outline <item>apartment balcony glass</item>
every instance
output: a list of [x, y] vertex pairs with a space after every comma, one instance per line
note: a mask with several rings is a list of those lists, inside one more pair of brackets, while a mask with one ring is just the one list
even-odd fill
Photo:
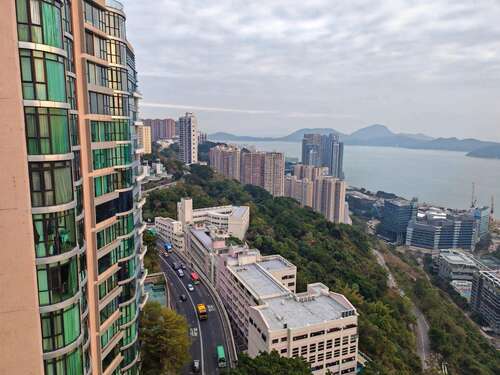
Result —
[[63, 109], [51, 108], [25, 107], [25, 119], [28, 154], [33, 155], [62, 154], [70, 153], [70, 140], [67, 110]]
[[69, 353], [62, 356], [50, 359], [44, 361], [45, 375], [65, 375], [69, 374], [74, 375], [83, 375], [83, 370], [82, 355], [81, 348], [77, 348], [77, 349]]
[[31, 190], [31, 199], [33, 207], [44, 207], [63, 204], [71, 202], [74, 198], [73, 193], [73, 185], [71, 161], [67, 161], [51, 162], [30, 162], [29, 167]]
[[30, 42], [47, 45], [59, 48], [63, 48], [62, 43], [62, 31], [60, 2], [53, 0], [16, 0], [18, 31], [18, 37], [20, 41]]
[[33, 216], [34, 238], [36, 257], [45, 257], [58, 255], [69, 251], [76, 247], [75, 214], [73, 209], [65, 211], [53, 213], [35, 214]]
[[130, 127], [127, 120], [115, 120], [111, 121], [91, 121], [91, 136], [92, 142], [124, 141], [130, 140]]
[[77, 340], [81, 333], [80, 310], [78, 303], [64, 309], [46, 313], [41, 313], [42, 339], [43, 352], [49, 352], [57, 350], [69, 345]]
[[47, 264], [37, 265], [37, 277], [39, 301], [39, 305], [42, 306], [59, 303], [68, 299], [76, 295], [79, 289], [78, 261], [77, 256], [71, 258], [60, 262]]
[[65, 70], [63, 57], [58, 55], [46, 52], [24, 49], [20, 49], [21, 74], [22, 80], [23, 98], [29, 100], [36, 100], [60, 102], [66, 102]]

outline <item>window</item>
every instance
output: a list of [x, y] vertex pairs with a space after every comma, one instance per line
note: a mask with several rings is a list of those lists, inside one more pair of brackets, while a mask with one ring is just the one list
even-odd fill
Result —
[[97, 114], [110, 115], [110, 96], [105, 94], [89, 91], [89, 110], [91, 114]]
[[132, 152], [130, 144], [121, 144], [111, 149], [101, 149], [93, 150], [93, 165], [94, 169], [99, 169], [111, 167], [116, 166], [124, 166], [132, 163]]
[[75, 114], [70, 114], [68, 118], [69, 118], [69, 125], [71, 137], [71, 146], [75, 146], [79, 145], [80, 142], [79, 135], [78, 116]]
[[91, 121], [91, 132], [92, 142], [119, 141], [130, 140], [130, 128], [129, 124], [127, 120], [114, 120], [109, 122], [105, 121]]
[[117, 234], [115, 225], [112, 225], [98, 232], [96, 236], [97, 238], [97, 248], [99, 249], [105, 246], [113, 241], [117, 238]]
[[104, 373], [108, 372], [107, 370], [108, 368], [116, 357], [120, 354], [119, 347], [120, 346], [115, 346], [102, 360], [102, 368]]
[[[100, 312], [100, 323], [101, 325], [119, 308], [117, 299], [115, 298], [103, 308]], [[123, 324], [125, 323], [121, 323], [119, 324]], [[123, 314], [122, 317], [123, 319]]]
[[78, 264], [77, 257], [73, 257], [62, 262], [56, 263], [37, 265], [37, 279], [39, 300], [39, 304], [42, 306], [61, 302], [75, 295], [78, 291]]
[[128, 95], [116, 94], [110, 97], [110, 109], [111, 115], [115, 116], [119, 116], [128, 117], [129, 115], [129, 99]]
[[113, 290], [118, 286], [118, 279], [116, 273], [115, 273], [104, 281], [98, 285], [99, 299], [100, 300], [101, 300], [105, 297]]
[[331, 333], [340, 331], [342, 329], [338, 327], [334, 327], [329, 329], [328, 328], [327, 333]]
[[106, 40], [86, 30], [85, 35], [85, 50], [87, 54], [94, 56], [103, 60], [107, 60], [108, 56], [107, 45]]
[[127, 327], [124, 331], [124, 335], [122, 341], [122, 347], [131, 343], [137, 338], [137, 334], [138, 330], [137, 329], [137, 322]]
[[20, 41], [24, 41], [48, 45], [62, 49], [62, 34], [61, 11], [59, 1], [49, 0], [16, 0], [17, 12], [18, 36]]
[[24, 49], [20, 49], [21, 76], [22, 80], [23, 98], [29, 100], [46, 100], [60, 102], [66, 102], [65, 73], [64, 58], [60, 56], [46, 52], [36, 51]]
[[125, 32], [125, 21], [124, 17], [115, 13], [111, 12], [106, 12], [106, 33], [112, 36], [117, 37], [122, 39], [126, 39]]
[[353, 343], [357, 341], [357, 335], [351, 335], [350, 338], [350, 343]]
[[349, 336], [346, 336], [342, 337], [342, 345], [347, 345], [349, 342]]
[[354, 345], [355, 346], [351, 346], [349, 350], [350, 354], [352, 354], [356, 352], [356, 346]]
[[126, 65], [126, 47], [125, 43], [111, 39], [107, 39], [107, 46], [108, 60], [110, 63], [122, 65]]
[[123, 303], [129, 301], [133, 298], [135, 297], [136, 291], [136, 285], [135, 280], [131, 280], [131, 281], [122, 285], [123, 290], [119, 298], [120, 303]]
[[87, 82], [90, 84], [102, 86], [104, 87], [108, 87], [108, 76], [107, 67], [103, 66], [87, 61]]
[[331, 339], [329, 340], [327, 340], [326, 345], [326, 347], [327, 349], [331, 349], [332, 347], [332, 343], [333, 343]]
[[282, 337], [281, 340], [281, 342], [286, 342], [287, 341], [287, 337]]
[[311, 337], [319, 336], [320, 335], [324, 335], [325, 331], [323, 330], [319, 331], [316, 331], [311, 333], [310, 336]]
[[308, 337], [308, 335], [306, 334], [302, 334], [304, 335], [301, 335], [293, 337], [293, 341], [296, 341], [304, 339]]
[[[135, 302], [130, 304], [123, 307], [120, 307], [121, 314], [120, 321], [120, 325], [123, 325], [129, 322], [135, 318], [137, 309]], [[102, 319], [101, 322], [103, 322]]]
[[78, 348], [73, 351], [69, 353], [50, 359], [44, 360], [45, 375], [58, 375], [62, 374], [67, 375], [79, 375], [83, 374], [82, 352], [80, 348]]
[[94, 192], [95, 198], [112, 192], [118, 188], [117, 174], [108, 174], [110, 175], [99, 176], [94, 178]]
[[66, 83], [67, 87], [67, 92], [68, 98], [67, 96], [67, 101], [70, 105], [70, 108], [74, 110], [77, 109], [76, 85], [76, 80], [72, 77], [68, 76], [67, 79]]
[[117, 320], [107, 329], [105, 331], [100, 337], [101, 344], [101, 348], [105, 348], [115, 335], [119, 332], [120, 328], [119, 321]]
[[33, 162], [29, 163], [31, 193], [32, 207], [44, 207], [68, 203], [73, 200], [73, 184], [71, 166], [71, 161], [62, 161], [58, 162]]
[[117, 251], [117, 249], [115, 249], [98, 259], [98, 273], [100, 274], [104, 272], [112, 266], [118, 262]]
[[309, 347], [309, 352], [312, 353], [316, 352], [316, 344], [314, 343], [312, 344], [310, 344]]
[[65, 51], [67, 52], [66, 66], [66, 70], [70, 72], [75, 72], [74, 60], [73, 49], [73, 42], [72, 40], [68, 38], [64, 38], [65, 47]]
[[128, 90], [127, 85], [127, 70], [122, 68], [114, 67], [109, 67], [108, 69], [109, 83], [109, 87], [115, 90], [123, 91], [127, 91]]
[[280, 353], [283, 354], [287, 353], [287, 349], [285, 348], [283, 349], [282, 350], [281, 348]]
[[42, 341], [43, 351], [46, 352], [57, 350], [72, 343], [80, 336], [81, 331], [79, 303], [61, 310], [57, 310], [52, 312], [40, 313], [42, 330]]
[[25, 116], [27, 143], [28, 152], [30, 155], [51, 154], [64, 154], [70, 151], [69, 135], [67, 111], [62, 109], [37, 107], [25, 107]]
[[58, 255], [71, 250], [76, 246], [75, 225], [74, 209], [62, 212], [42, 214], [33, 214], [34, 237], [36, 257], [44, 257]]
[[355, 324], [349, 324], [345, 326], [344, 329], [348, 329], [355, 328], [358, 326]]
[[272, 342], [272, 344], [277, 344], [279, 341], [279, 339], [273, 339]]
[[123, 263], [120, 263], [121, 269], [120, 267], [119, 273], [119, 277], [120, 281], [126, 280], [131, 278], [134, 277], [136, 269], [136, 261], [135, 257], [134, 257], [129, 260]]
[[85, 21], [89, 23], [95, 27], [103, 31], [105, 31], [105, 15], [104, 11], [98, 8], [87, 2], [84, 2], [84, 17]]

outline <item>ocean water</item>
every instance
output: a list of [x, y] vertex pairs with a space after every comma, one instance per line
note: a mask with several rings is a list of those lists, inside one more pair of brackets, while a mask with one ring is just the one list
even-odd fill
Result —
[[[427, 150], [416, 150], [388, 147], [354, 146], [346, 145], [344, 152], [344, 170], [347, 182], [352, 186], [365, 188], [372, 191], [383, 190], [408, 198], [417, 197], [419, 201], [452, 208], [466, 208], [470, 206], [472, 197], [472, 183], [475, 183], [476, 196], [479, 204], [489, 206], [491, 197], [494, 196], [497, 208], [495, 214], [496, 218], [500, 220], [500, 160], [474, 158], [468, 157], [462, 152]], [[240, 145], [253, 145], [259, 150], [284, 152], [287, 157], [301, 158], [301, 144], [296, 142], [255, 142], [251, 143], [240, 143]]]

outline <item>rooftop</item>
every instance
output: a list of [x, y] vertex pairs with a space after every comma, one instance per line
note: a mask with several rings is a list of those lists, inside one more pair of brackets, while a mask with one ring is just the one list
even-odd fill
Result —
[[463, 254], [459, 252], [445, 252], [440, 255], [440, 256], [445, 259], [448, 263], [455, 264], [463, 264], [473, 266], [477, 265], [476, 264], [473, 260], [464, 254]]
[[284, 296], [290, 294], [290, 291], [280, 284], [269, 274], [262, 267], [255, 263], [238, 266], [228, 266], [246, 286], [250, 290], [257, 296], [262, 299], [262, 298], [274, 296]]
[[261, 261], [257, 263], [261, 266], [261, 267], [270, 272], [288, 269], [293, 269], [296, 267], [293, 265], [281, 256], [270, 256], [268, 257], [263, 257]]
[[267, 324], [271, 330], [283, 329], [283, 325], [286, 323], [288, 328], [299, 328], [322, 323], [342, 318], [344, 312], [350, 311], [354, 311], [354, 309], [343, 296], [335, 293], [330, 293], [327, 287], [319, 283], [308, 286], [309, 291], [306, 295], [302, 295], [270, 298], [265, 300], [263, 305], [256, 307], [262, 314]]
[[210, 249], [212, 246], [213, 241], [209, 234], [203, 229], [193, 229], [195, 228], [191, 229], [191, 233], [203, 244], [204, 248]]

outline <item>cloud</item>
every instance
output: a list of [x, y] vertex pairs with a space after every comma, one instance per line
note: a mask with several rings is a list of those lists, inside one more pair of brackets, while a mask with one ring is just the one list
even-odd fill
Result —
[[[206, 127], [223, 131], [228, 122], [264, 133], [284, 128], [315, 124], [321, 126], [334, 124], [346, 131], [377, 121], [387, 125], [396, 131], [411, 132], [426, 132], [436, 136], [477, 136], [500, 139], [495, 98], [499, 95], [495, 88], [500, 86], [500, 2], [493, 0], [352, 0], [348, 1], [314, 0], [303, 1], [275, 0], [256, 1], [234, 0], [124, 0], [127, 17], [127, 35], [135, 49], [139, 80], [145, 99], [149, 104], [174, 103], [203, 103], [203, 106], [186, 107], [194, 111], [211, 112], [215, 115], [204, 119]], [[170, 104], [152, 106], [143, 103], [144, 115], [161, 115], [170, 109], [186, 109]], [[256, 122], [247, 114], [258, 114], [262, 122]], [[285, 123], [275, 124], [277, 114], [285, 119]]]
[[240, 109], [230, 108], [210, 107], [191, 105], [187, 105], [167, 103], [162, 103], [140, 102], [142, 107], [162, 108], [175, 109], [180, 109], [194, 111], [220, 112], [236, 113], [245, 114], [265, 114], [269, 115], [278, 113], [275, 111], [260, 110]]

